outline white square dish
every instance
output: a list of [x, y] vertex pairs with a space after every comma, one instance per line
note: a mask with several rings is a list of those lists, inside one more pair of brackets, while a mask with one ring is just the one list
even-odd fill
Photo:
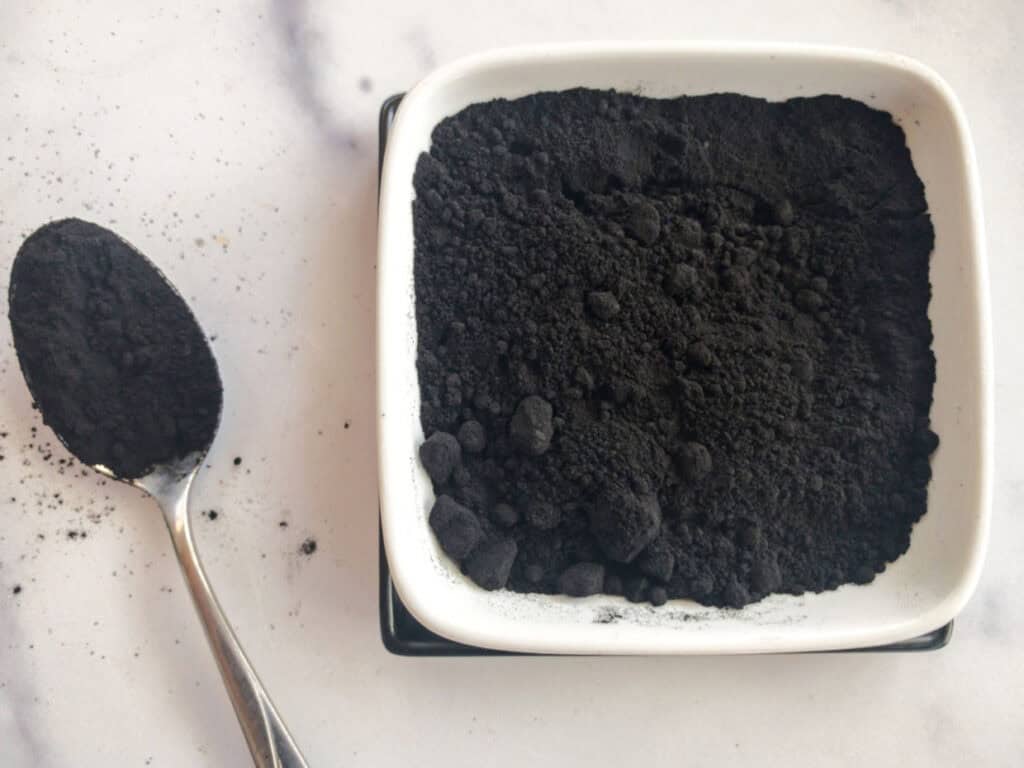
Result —
[[[858, 50], [791, 45], [683, 44], [604, 44], [533, 47], [498, 51], [464, 59], [436, 71], [406, 94], [390, 133], [381, 179], [378, 252], [378, 382], [379, 474], [383, 538], [395, 587], [410, 612], [431, 631], [467, 645], [521, 652], [609, 654], [674, 654], [788, 652], [865, 647], [900, 641], [940, 627], [960, 612], [978, 582], [989, 529], [992, 431], [992, 381], [988, 291], [979, 193], [973, 151], [962, 112], [948, 86], [932, 70], [901, 56]], [[413, 174], [418, 154], [428, 150], [436, 123], [473, 103], [583, 86], [637, 92], [653, 97], [732, 92], [774, 100], [822, 94], [845, 95], [891, 113], [904, 130], [916, 170], [923, 181], [937, 240], [931, 262], [932, 301], [929, 308], [938, 370], [931, 417], [942, 443], [933, 457], [928, 512], [914, 528], [910, 549], [870, 584], [803, 596], [774, 595], [738, 610], [709, 608], [683, 599], [656, 608], [602, 595], [583, 599], [486, 591], [472, 583], [441, 550], [426, 520], [435, 496], [416, 455], [422, 441], [413, 278]]]

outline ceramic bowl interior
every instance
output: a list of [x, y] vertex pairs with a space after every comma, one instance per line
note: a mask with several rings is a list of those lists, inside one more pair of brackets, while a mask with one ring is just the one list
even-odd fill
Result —
[[[949, 87], [929, 69], [904, 57], [856, 50], [782, 45], [585, 44], [499, 51], [466, 59], [440, 69], [412, 89], [403, 100], [388, 141], [380, 194], [378, 276], [379, 471], [383, 535], [395, 586], [414, 617], [436, 633], [466, 644], [505, 650], [558, 653], [726, 653], [802, 651], [861, 647], [899, 641], [937, 628], [960, 611], [976, 585], [987, 539], [991, 465], [991, 384], [988, 303], [979, 196], [973, 153], [962, 113]], [[931, 420], [942, 441], [934, 457], [928, 512], [913, 531], [910, 549], [871, 584], [798, 597], [775, 595], [739, 610], [715, 609], [679, 599], [657, 609], [602, 595], [584, 599], [485, 591], [469, 581], [441, 551], [426, 521], [435, 496], [416, 455], [423, 438], [419, 417], [413, 277], [412, 177], [418, 155], [428, 149], [435, 124], [472, 103], [577, 87], [614, 88], [655, 97], [733, 92], [775, 100], [822, 94], [841, 94], [890, 112], [905, 131], [915, 167], [923, 182], [937, 240], [931, 263], [932, 301], [930, 307], [938, 369]]]

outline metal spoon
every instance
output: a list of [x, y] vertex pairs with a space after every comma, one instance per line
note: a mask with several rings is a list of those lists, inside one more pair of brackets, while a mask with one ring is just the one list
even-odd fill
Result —
[[[135, 476], [124, 476], [95, 461], [100, 455], [74, 424], [68, 424], [61, 409], [66, 400], [110, 395], [86, 386], [66, 369], [80, 365], [81, 357], [108, 354], [91, 347], [71, 355], [60, 355], [49, 329], [58, 328], [80, 333], [85, 302], [70, 300], [60, 280], [80, 280], [79, 264], [89, 268], [88, 280], [95, 281], [101, 259], [109, 265], [116, 255], [119, 265], [145, 271], [160, 279], [145, 290], [125, 290], [116, 299], [123, 304], [135, 303], [144, 310], [158, 313], [145, 318], [149, 323], [160, 323], [157, 307], [176, 300], [195, 325], [193, 339], [178, 344], [203, 344], [206, 340], [185, 301], [161, 272], [143, 254], [114, 233], [90, 223], [72, 219], [48, 223], [28, 238], [15, 259], [9, 293], [14, 341], [26, 383], [46, 421], [69, 450], [101, 474], [143, 489], [160, 504], [186, 582], [257, 768], [306, 768], [306, 763], [243, 652], [210, 587], [192, 539], [188, 503], [192, 483], [214, 437], [221, 406], [220, 383], [211, 349], [204, 348], [210, 374], [217, 388], [215, 420], [189, 447], [187, 456], [140, 467]], [[63, 248], [75, 242], [80, 262], [71, 270]], [[50, 257], [56, 249], [68, 271], [55, 273]], [[127, 386], [116, 379], [107, 385], [124, 398]], [[109, 358], [100, 358], [99, 365], [105, 373], [117, 368]], [[125, 463], [122, 452], [106, 458], [113, 464]], [[209, 416], [211, 405], [208, 400], [203, 406]], [[64, 400], [51, 394], [55, 386]]]
[[[147, 492], [160, 505], [182, 571], [254, 762], [257, 768], [307, 768], [307, 764], [238, 642], [208, 582], [192, 538], [188, 502], [191, 487], [206, 451], [175, 463], [156, 466], [148, 475], [126, 482]], [[97, 464], [94, 469], [110, 477], [115, 477], [106, 467]]]

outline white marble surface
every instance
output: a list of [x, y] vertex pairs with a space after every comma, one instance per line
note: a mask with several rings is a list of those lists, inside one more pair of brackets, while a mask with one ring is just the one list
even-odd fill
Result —
[[[47, 219], [76, 214], [113, 226], [155, 258], [190, 300], [215, 341], [228, 395], [224, 421], [194, 501], [221, 516], [196, 520], [200, 547], [222, 603], [312, 766], [494, 765], [921, 766], [1024, 764], [1024, 610], [1022, 569], [1024, 488], [1015, 443], [1024, 426], [1024, 359], [1018, 343], [1024, 270], [1017, 253], [1024, 238], [1024, 88], [1019, 65], [1024, 13], [1014, 0], [747, 1], [618, 3], [517, 2], [376, 3], [277, 1], [202, 3], [34, 0], [0, 5], [0, 273], [5, 274], [22, 237]], [[688, 659], [523, 659], [411, 660], [388, 656], [378, 640], [376, 601], [376, 503], [373, 414], [375, 119], [380, 100], [460, 54], [521, 41], [608, 38], [788, 39], [886, 48], [915, 56], [937, 68], [958, 92], [973, 129], [982, 175], [993, 286], [998, 421], [994, 537], [981, 587], [959, 621], [952, 645], [936, 654]], [[248, 758], [186, 594], [156, 509], [137, 492], [62, 468], [63, 450], [45, 448], [3, 322], [0, 333], [0, 631], [0, 763], [4, 768], [84, 766], [243, 766]], [[320, 546], [310, 558], [297, 552], [307, 535]]]

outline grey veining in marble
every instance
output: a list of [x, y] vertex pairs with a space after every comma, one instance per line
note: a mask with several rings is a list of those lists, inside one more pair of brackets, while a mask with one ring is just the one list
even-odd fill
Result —
[[315, 63], [318, 57], [323, 55], [324, 39], [308, 21], [309, 3], [305, 0], [272, 0], [272, 17], [287, 55], [287, 75], [290, 88], [299, 107], [308, 114], [330, 145], [349, 150], [357, 149], [357, 143], [351, 132], [320, 94], [319, 70]]

